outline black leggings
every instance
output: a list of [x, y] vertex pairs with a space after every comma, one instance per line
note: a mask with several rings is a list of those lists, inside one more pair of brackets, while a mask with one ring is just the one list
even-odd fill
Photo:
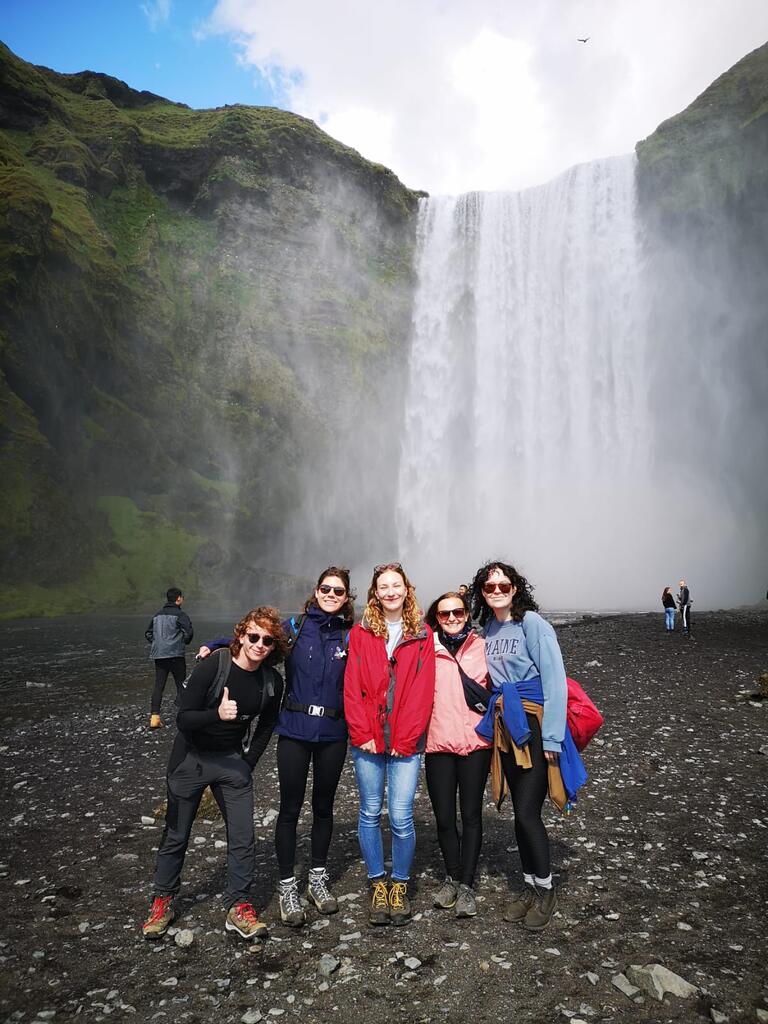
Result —
[[275, 832], [275, 842], [280, 879], [294, 875], [297, 823], [304, 800], [310, 762], [313, 766], [312, 801], [313, 820], [311, 834], [311, 867], [325, 867], [333, 829], [333, 803], [346, 756], [347, 739], [313, 743], [280, 736], [277, 745], [277, 759], [280, 794], [280, 809]]
[[155, 681], [151, 701], [151, 713], [160, 714], [164, 690], [169, 673], [173, 675], [177, 690], [177, 694], [186, 676], [186, 662], [184, 656], [154, 660], [155, 668]]
[[550, 856], [548, 836], [541, 815], [543, 804], [548, 792], [548, 768], [543, 749], [540, 725], [535, 715], [528, 714], [527, 718], [531, 731], [529, 746], [533, 766], [527, 769], [517, 766], [513, 753], [501, 753], [502, 768], [510, 789], [515, 819], [515, 831], [523, 872], [543, 879], [550, 875]]
[[[438, 839], [448, 876], [472, 887], [482, 843], [482, 819], [483, 797], [491, 759], [491, 748], [475, 751], [465, 756], [448, 753], [427, 753], [425, 759], [426, 782], [437, 824]], [[457, 828], [456, 800], [458, 790], [462, 829], [461, 840]]]

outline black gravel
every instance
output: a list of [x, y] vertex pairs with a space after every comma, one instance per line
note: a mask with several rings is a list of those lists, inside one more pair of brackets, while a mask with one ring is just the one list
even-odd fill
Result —
[[[55, 674], [15, 652], [5, 670], [6, 708], [0, 734], [4, 819], [0, 889], [3, 899], [0, 1010], [4, 1020], [238, 1021], [247, 1018], [359, 1021], [637, 1021], [756, 1021], [768, 1008], [766, 852], [768, 833], [768, 701], [743, 699], [768, 667], [768, 616], [764, 611], [698, 613], [694, 639], [664, 633], [661, 614], [589, 618], [558, 628], [569, 674], [581, 680], [606, 716], [605, 726], [584, 756], [591, 777], [572, 816], [547, 809], [561, 908], [547, 931], [534, 935], [500, 920], [505, 898], [519, 879], [510, 809], [487, 806], [476, 919], [460, 921], [431, 907], [430, 894], [443, 878], [426, 788], [421, 786], [415, 802], [418, 840], [412, 897], [417, 918], [406, 928], [368, 928], [365, 881], [356, 838], [356, 794], [349, 764], [338, 797], [331, 869], [333, 889], [343, 898], [339, 914], [325, 920], [308, 910], [308, 925], [294, 932], [278, 924], [273, 833], [278, 798], [273, 744], [255, 772], [258, 871], [253, 900], [272, 933], [265, 945], [249, 945], [223, 931], [223, 826], [219, 818], [198, 820], [188, 855], [176, 927], [194, 932], [191, 946], [179, 947], [172, 935], [152, 945], [141, 938], [160, 826], [141, 823], [163, 801], [163, 772], [174, 730], [148, 731], [149, 670], [138, 654], [121, 652], [122, 675], [111, 689], [86, 650], [69, 660], [66, 678], [87, 682], [63, 690]], [[694, 997], [628, 998], [610, 980], [633, 964], [661, 963], [697, 987]], [[306, 878], [310, 821], [306, 813], [300, 822], [299, 875]], [[327, 977], [319, 968], [325, 952], [340, 961]]]

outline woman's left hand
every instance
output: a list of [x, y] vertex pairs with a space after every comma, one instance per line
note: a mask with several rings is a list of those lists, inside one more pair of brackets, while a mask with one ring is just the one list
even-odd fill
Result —
[[556, 764], [559, 760], [559, 752], [546, 750], [543, 752], [548, 763]]

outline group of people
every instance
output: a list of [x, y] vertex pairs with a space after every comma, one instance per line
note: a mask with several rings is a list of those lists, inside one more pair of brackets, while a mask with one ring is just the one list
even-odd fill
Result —
[[[483, 838], [482, 808], [489, 773], [497, 808], [510, 793], [524, 883], [503, 912], [504, 919], [534, 931], [546, 927], [558, 905], [542, 808], [547, 795], [563, 810], [586, 777], [566, 723], [566, 675], [555, 631], [540, 615], [528, 581], [510, 564], [495, 560], [480, 567], [470, 586], [439, 595], [422, 617], [411, 580], [398, 562], [375, 566], [360, 622], [355, 623], [349, 570], [332, 565], [321, 573], [301, 615], [282, 621], [273, 607], [259, 606], [242, 617], [231, 636], [208, 641], [199, 649], [197, 665], [178, 690], [177, 733], [168, 765], [166, 822], [157, 857], [153, 901], [142, 931], [147, 938], [160, 937], [169, 927], [191, 830], [205, 787], [211, 787], [227, 829], [226, 927], [247, 940], [268, 933], [251, 902], [250, 888], [255, 868], [252, 771], [275, 731], [280, 803], [275, 835], [280, 918], [288, 926], [301, 927], [306, 915], [295, 870], [297, 826], [312, 766], [310, 866], [306, 883], [306, 899], [323, 915], [338, 910], [327, 869], [333, 830], [334, 802], [349, 743], [359, 797], [358, 836], [370, 886], [369, 923], [376, 926], [406, 924], [412, 917], [409, 888], [416, 843], [413, 808], [423, 762], [446, 877], [433, 896], [433, 905], [466, 919], [477, 914], [474, 881]], [[381, 821], [385, 798], [391, 835], [391, 872], [387, 875]], [[178, 616], [182, 643], [191, 631]], [[275, 667], [284, 660], [284, 679]], [[167, 605], [160, 618], [175, 613]]]
[[661, 598], [665, 616], [665, 630], [672, 633], [675, 628], [675, 619], [676, 609], [680, 610], [682, 630], [684, 637], [691, 637], [691, 609], [692, 601], [689, 588], [683, 578], [679, 582], [679, 591], [676, 599], [669, 586], [665, 587], [662, 593]]

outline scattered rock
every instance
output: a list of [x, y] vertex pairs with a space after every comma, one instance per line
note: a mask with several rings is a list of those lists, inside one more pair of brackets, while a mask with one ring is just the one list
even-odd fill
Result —
[[262, 1014], [257, 1008], [251, 1008], [244, 1013], [240, 1019], [243, 1024], [256, 1024], [264, 1018]]
[[681, 998], [689, 998], [696, 994], [697, 988], [678, 975], [659, 964], [650, 964], [645, 966], [631, 965], [626, 972], [629, 980], [658, 1001], [663, 1001], [664, 994], [669, 993]]
[[139, 858], [138, 854], [132, 853], [118, 853], [113, 856], [112, 860], [128, 863], [137, 862]]
[[404, 964], [409, 970], [414, 971], [421, 967], [422, 963], [417, 957], [412, 956], [404, 958]]
[[611, 981], [612, 985], [629, 998], [632, 998], [639, 993], [640, 989], [631, 983], [627, 977], [622, 972], [612, 978]]
[[710, 1010], [710, 1016], [714, 1024], [725, 1024], [729, 1019], [727, 1015], [713, 1007]]
[[341, 961], [336, 957], [329, 953], [324, 953], [321, 957], [319, 962], [318, 969], [319, 973], [326, 977], [327, 977], [334, 973], [338, 968]]
[[176, 932], [174, 939], [176, 945], [182, 947], [187, 947], [191, 946], [194, 940], [194, 934], [192, 930], [188, 929], [183, 929]]

